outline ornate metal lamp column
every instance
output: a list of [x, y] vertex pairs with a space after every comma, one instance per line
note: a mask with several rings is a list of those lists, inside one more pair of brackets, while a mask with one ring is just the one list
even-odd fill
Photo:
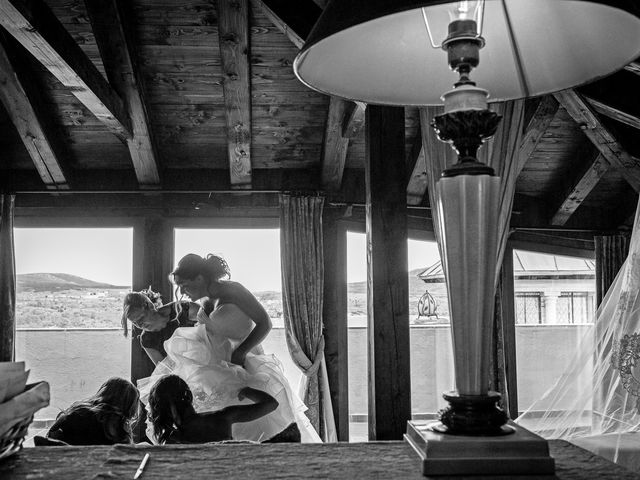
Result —
[[[407, 439], [422, 457], [425, 475], [546, 475], [554, 472], [546, 441], [520, 427], [507, 424], [507, 415], [496, 406], [500, 395], [489, 391], [489, 364], [495, 288], [500, 177], [476, 159], [476, 152], [484, 140], [494, 134], [500, 118], [487, 108], [487, 92], [475, 86], [468, 74], [479, 64], [479, 52], [487, 40], [482, 68], [476, 72], [480, 83], [491, 87], [494, 102], [541, 95], [572, 87], [609, 74], [640, 55], [640, 7], [635, 0], [504, 0], [496, 1], [403, 0], [331, 0], [294, 62], [295, 74], [310, 88], [346, 99], [381, 105], [440, 105], [444, 99], [445, 111], [433, 124], [442, 140], [452, 143], [459, 155], [458, 163], [444, 172], [436, 187], [437, 208], [452, 322], [456, 391], [444, 394], [450, 406], [443, 411], [439, 426], [408, 422]], [[460, 75], [454, 89], [440, 96], [452, 84], [451, 73], [437, 67], [444, 62], [441, 48], [429, 48], [428, 41], [447, 36], [442, 43], [451, 68]], [[448, 25], [448, 33], [433, 35], [432, 29]]]
[[496, 435], [512, 433], [513, 429], [503, 426], [509, 418], [497, 405], [501, 395], [489, 391], [489, 364], [491, 348], [496, 273], [498, 218], [500, 198], [500, 178], [495, 175], [492, 168], [478, 161], [476, 154], [483, 142], [494, 134], [501, 119], [496, 113], [489, 110], [487, 102], [488, 92], [478, 87], [469, 79], [470, 71], [479, 64], [479, 51], [485, 44], [477, 26], [482, 14], [481, 5], [476, 18], [456, 18], [449, 24], [448, 35], [441, 47], [447, 51], [449, 66], [461, 76], [454, 89], [444, 94], [445, 114], [435, 117], [432, 125], [441, 141], [450, 142], [458, 154], [458, 162], [442, 172], [442, 178], [436, 183], [436, 192], [439, 226], [442, 240], [443, 264], [447, 286], [451, 317], [456, 391], [444, 393], [444, 397], [449, 403], [449, 407], [440, 413], [441, 424], [431, 427], [441, 433]]
[[[496, 435], [514, 431], [504, 426], [508, 416], [495, 405], [501, 399], [498, 393], [489, 391], [489, 364], [491, 348], [496, 272], [498, 219], [500, 199], [500, 178], [494, 175], [493, 169], [479, 162], [474, 154], [482, 141], [495, 133], [500, 117], [487, 109], [458, 110], [448, 102], [445, 114], [435, 118], [433, 124], [441, 140], [452, 142], [459, 155], [459, 163], [444, 171], [436, 186], [438, 216], [444, 256], [442, 260], [447, 284], [451, 317], [456, 391], [445, 393], [444, 397], [451, 405], [441, 413], [441, 424], [432, 428], [444, 433]], [[465, 88], [464, 96], [484, 97], [486, 106], [486, 92], [476, 88]], [[444, 101], [449, 102], [452, 96], [459, 98], [457, 90]]]

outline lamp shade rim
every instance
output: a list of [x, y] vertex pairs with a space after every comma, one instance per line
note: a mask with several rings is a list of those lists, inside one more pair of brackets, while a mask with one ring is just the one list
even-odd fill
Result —
[[[480, 51], [480, 65], [472, 71], [473, 81], [490, 91], [489, 103], [544, 95], [590, 83], [613, 73], [640, 56], [640, 6], [628, 0], [591, 1], [587, 0], [504, 0], [486, 0], [483, 33], [488, 45]], [[456, 82], [456, 75], [448, 69], [446, 54], [442, 49], [434, 49], [429, 42], [421, 8], [436, 7], [435, 13], [441, 14], [444, 4], [453, 3], [441, 0], [426, 2], [399, 0], [392, 2], [380, 0], [352, 0], [348, 2], [330, 2], [293, 62], [294, 73], [303, 84], [316, 91], [339, 98], [379, 105], [401, 105], [414, 106], [441, 105], [445, 102], [439, 97]], [[508, 10], [510, 15], [497, 15]]]

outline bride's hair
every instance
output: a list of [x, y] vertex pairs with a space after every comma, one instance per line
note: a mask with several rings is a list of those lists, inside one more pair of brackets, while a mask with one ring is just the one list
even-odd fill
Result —
[[128, 337], [128, 319], [129, 313], [132, 308], [156, 309], [163, 305], [159, 294], [153, 292], [150, 288], [137, 292], [130, 292], [124, 297], [123, 304], [123, 311], [121, 319], [121, 323], [125, 337]]
[[192, 393], [185, 381], [176, 375], [166, 375], [157, 381], [151, 389], [149, 395], [150, 417], [153, 427], [154, 433], [159, 444], [164, 444], [173, 433], [180, 429], [182, 419], [185, 413], [193, 409], [192, 403], [193, 399]]
[[222, 257], [213, 254], [209, 254], [204, 258], [195, 254], [186, 254], [178, 263], [178, 265], [171, 274], [172, 277], [178, 276], [187, 279], [194, 279], [197, 275], [201, 275], [210, 281], [218, 281], [225, 278], [230, 280], [231, 274], [228, 264]]

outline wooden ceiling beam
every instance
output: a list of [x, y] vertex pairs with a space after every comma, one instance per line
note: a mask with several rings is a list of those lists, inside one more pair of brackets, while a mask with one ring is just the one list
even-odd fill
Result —
[[517, 173], [520, 173], [529, 159], [535, 151], [539, 142], [549, 126], [559, 108], [559, 104], [552, 96], [548, 95], [543, 97], [537, 106], [526, 128], [519, 148]]
[[625, 66], [624, 69], [633, 73], [640, 75], [640, 61], [634, 61]]
[[87, 0], [85, 3], [95, 37], [109, 81], [127, 105], [130, 117], [133, 137], [126, 140], [136, 175], [141, 188], [159, 188], [160, 178], [156, 151], [145, 105], [142, 77], [137, 65], [137, 58], [131, 39], [132, 33], [126, 20], [133, 18], [126, 13], [120, 0], [111, 0], [97, 1]]
[[130, 121], [123, 102], [45, 3], [41, 0], [22, 1], [18, 0], [0, 0], [0, 24], [49, 71], [64, 85], [113, 133], [124, 139], [131, 137]]
[[[322, 167], [321, 176], [323, 188], [329, 191], [338, 191], [341, 187], [348, 150], [349, 140], [362, 132], [366, 108], [366, 104], [359, 102], [351, 102], [331, 96], [328, 108], [321, 162]], [[298, 49], [302, 48], [304, 42], [322, 12], [319, 2], [308, 0], [252, 0], [282, 33], [284, 33]]]
[[317, 4], [310, 0], [251, 0], [254, 5], [259, 8], [280, 31], [299, 49], [301, 49], [306, 39], [322, 12], [322, 9]]
[[595, 111], [612, 119], [637, 129], [640, 129], [640, 118], [617, 109], [590, 97], [583, 95], [583, 97]]
[[324, 141], [322, 153], [322, 161], [321, 180], [323, 187], [330, 191], [335, 191], [340, 189], [345, 165], [349, 142], [349, 138], [345, 138], [342, 134], [343, 122], [346, 112], [346, 107], [347, 103], [336, 97], [330, 97], [329, 109], [325, 126]]
[[640, 161], [629, 154], [615, 137], [602, 123], [585, 99], [573, 89], [568, 89], [554, 94], [554, 96], [581, 128], [584, 133], [599, 151], [610, 166], [617, 168], [625, 179], [636, 192], [640, 192]]
[[219, 45], [223, 75], [223, 88], [225, 107], [230, 177], [231, 186], [235, 189], [250, 189], [252, 185], [251, 146], [251, 102], [249, 48], [249, 25], [248, 0], [218, 0]]
[[33, 90], [23, 84], [24, 78], [16, 71], [10, 58], [7, 46], [4, 41], [0, 43], [0, 90], [0, 99], [13, 123], [41, 178], [47, 189], [56, 190], [69, 190], [68, 180], [61, 162], [49, 138], [55, 138], [53, 133], [48, 132], [47, 122], [41, 120], [39, 112], [43, 109], [38, 100], [31, 98], [27, 92]]
[[597, 152], [588, 163], [586, 171], [580, 173], [573, 182], [573, 184], [563, 196], [562, 202], [554, 214], [550, 223], [554, 226], [564, 226], [569, 219], [609, 169], [610, 165], [601, 153]]

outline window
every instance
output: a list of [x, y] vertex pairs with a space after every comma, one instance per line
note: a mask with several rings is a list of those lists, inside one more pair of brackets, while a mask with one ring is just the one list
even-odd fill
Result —
[[[408, 273], [410, 334], [411, 394], [412, 414], [414, 419], [435, 418], [438, 410], [446, 406], [441, 394], [453, 388], [454, 376], [447, 293], [436, 242], [408, 240]], [[364, 234], [349, 232], [347, 236], [347, 257], [348, 307], [349, 389], [350, 441], [366, 441], [368, 437], [368, 376], [367, 325], [367, 284], [366, 239]], [[425, 291], [429, 292], [428, 300], [437, 315], [425, 315], [425, 308], [419, 308], [420, 301], [426, 299]]]
[[[515, 250], [514, 255], [516, 326], [516, 345], [518, 392], [518, 407], [520, 411], [528, 409], [552, 386], [564, 372], [567, 365], [574, 356], [582, 339], [591, 331], [594, 311], [593, 302], [595, 291], [595, 267], [594, 260]], [[546, 406], [536, 402], [535, 410], [544, 410]], [[567, 398], [571, 398], [574, 392], [567, 392]], [[534, 413], [530, 418], [536, 419]]]
[[26, 362], [26, 368], [31, 370], [29, 381], [47, 380], [51, 386], [51, 405], [37, 412], [35, 420], [47, 422], [54, 419], [60, 410], [67, 408], [70, 404], [94, 394], [100, 385], [111, 376], [130, 377], [130, 340], [123, 337], [120, 325], [123, 296], [131, 289], [132, 267], [132, 244], [133, 232], [131, 228], [15, 228], [15, 241], [17, 282], [16, 322], [16, 360]]
[[229, 265], [232, 280], [239, 282], [251, 291], [265, 308], [272, 319], [273, 329], [263, 342], [265, 352], [276, 355], [283, 364], [283, 368], [291, 386], [295, 389], [302, 375], [298, 367], [293, 363], [287, 347], [282, 312], [282, 298], [280, 252], [280, 230], [275, 228], [253, 229], [230, 228], [202, 229], [181, 229], [175, 229], [175, 265], [185, 254], [192, 253], [204, 256], [210, 253], [222, 256]]
[[562, 292], [558, 300], [557, 309], [558, 321], [561, 323], [589, 323], [593, 322], [594, 306], [594, 295], [589, 292]]
[[521, 292], [515, 294], [516, 324], [538, 324], [542, 323], [542, 294], [539, 292]]

